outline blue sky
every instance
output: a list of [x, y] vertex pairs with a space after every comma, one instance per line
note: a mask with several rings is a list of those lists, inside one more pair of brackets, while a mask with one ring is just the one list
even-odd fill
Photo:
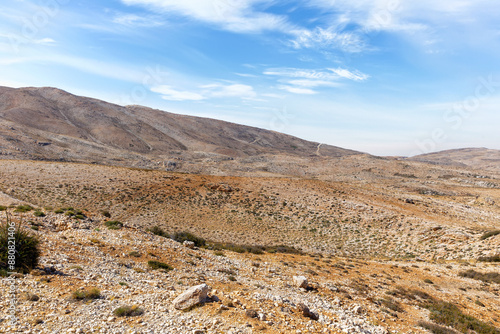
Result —
[[0, 4], [0, 85], [15, 87], [34, 86], [50, 86], [124, 105], [138, 104], [178, 113], [216, 118], [292, 134], [307, 139], [379, 155], [410, 155], [459, 147], [484, 147], [500, 149], [500, 19], [500, 2], [491, 0], [420, 0], [318, 0], [302, 1], [230, 0], [114, 0], [90, 1], [68, 0], [12, 1]]

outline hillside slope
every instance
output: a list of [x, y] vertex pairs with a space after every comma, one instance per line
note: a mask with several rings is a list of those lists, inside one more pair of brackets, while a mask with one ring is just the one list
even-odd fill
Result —
[[470, 167], [478, 169], [483, 169], [491, 171], [500, 171], [500, 151], [486, 148], [464, 148], [460, 149], [455, 149], [419, 155], [409, 158], [409, 160], [431, 163], [445, 165], [452, 165], [466, 167]]
[[263, 155], [278, 155], [304, 157], [320, 155], [326, 157], [338, 157], [360, 153], [355, 151], [324, 145], [318, 150], [319, 144], [276, 132], [212, 119], [179, 115], [139, 106], [124, 107], [85, 97], [76, 96], [55, 88], [23, 88], [17, 89], [0, 87], [0, 145], [1, 155], [5, 158], [91, 162], [102, 164], [113, 164], [143, 167], [152, 167], [160, 161], [174, 157], [188, 160], [200, 152], [221, 159], [230, 159]]

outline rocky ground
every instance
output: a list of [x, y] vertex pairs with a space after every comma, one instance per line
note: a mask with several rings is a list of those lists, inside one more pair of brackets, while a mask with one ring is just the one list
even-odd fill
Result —
[[[16, 161], [1, 161], [0, 206], [5, 206], [0, 216], [4, 222], [7, 215], [40, 237], [42, 254], [38, 269], [16, 278], [17, 326], [8, 321], [7, 309], [11, 299], [9, 278], [0, 278], [0, 332], [58, 333], [425, 333], [429, 327], [450, 324], [436, 315], [445, 313], [467, 322], [476, 332], [497, 334], [500, 326], [499, 271], [498, 262], [480, 262], [479, 258], [498, 254], [500, 235], [493, 232], [498, 229], [499, 201], [498, 179], [493, 175], [412, 163], [385, 160], [376, 166], [353, 160], [345, 162], [349, 167], [330, 166], [338, 172], [318, 179], [274, 177], [222, 177], [75, 164]], [[154, 226], [159, 226], [169, 233], [188, 231], [206, 239], [223, 243], [270, 246], [281, 244], [303, 250], [302, 254], [276, 253], [268, 249], [260, 254], [234, 252], [209, 243], [208, 247], [192, 247], [147, 231]], [[208, 285], [207, 297], [186, 310], [178, 310], [179, 298], [189, 287]], [[136, 315], [120, 317], [114, 310], [127, 305]], [[110, 220], [123, 222], [122, 228], [111, 229], [104, 223]], [[28, 204], [37, 209], [15, 212], [18, 204]], [[148, 261], [158, 261], [170, 267], [155, 270]], [[434, 328], [435, 333], [456, 333], [450, 327]], [[497, 273], [486, 280], [476, 273]], [[100, 290], [86, 297], [83, 291]], [[476, 275], [462, 277], [468, 270]], [[467, 332], [454, 323], [455, 330]]]
[[[36, 234], [41, 238], [43, 253], [38, 270], [16, 279], [19, 321], [17, 326], [12, 326], [6, 312], [10, 297], [6, 295], [10, 284], [7, 278], [0, 279], [2, 298], [0, 331], [7, 333], [19, 332], [30, 333], [323, 333], [403, 333], [424, 332], [416, 323], [429, 318], [429, 311], [411, 299], [391, 294], [398, 289], [415, 289], [460, 306], [466, 313], [499, 327], [500, 320], [499, 284], [492, 284], [458, 276], [458, 272], [471, 268], [480, 271], [498, 270], [498, 266], [484, 263], [457, 262], [437, 263], [410, 261], [375, 261], [319, 255], [265, 254], [245, 254], [188, 247], [173, 240], [135, 229], [127, 224], [119, 230], [108, 229], [101, 221], [88, 218], [80, 222], [60, 214], [49, 213], [46, 217], [35, 217], [30, 213], [17, 214], [11, 213], [12, 219], [23, 222], [27, 228], [37, 226]], [[210, 287], [207, 302], [187, 311], [174, 309], [173, 300], [188, 288], [204, 283]], [[131, 317], [118, 317], [112, 311], [124, 305], [139, 306], [145, 313]], [[100, 289], [100, 298], [89, 300], [74, 300], [74, 291]], [[147, 263], [150, 259], [169, 264], [174, 270], [152, 270]], [[314, 320], [304, 315], [298, 308], [303, 302], [318, 319]], [[308, 283], [296, 282], [298, 276], [304, 276]]]

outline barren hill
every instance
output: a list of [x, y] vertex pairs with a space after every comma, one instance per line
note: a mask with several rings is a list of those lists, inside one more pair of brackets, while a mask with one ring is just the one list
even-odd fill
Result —
[[[87, 97], [76, 96], [56, 88], [23, 88], [17, 89], [0, 87], [0, 145], [1, 155], [5, 158], [70, 161], [143, 167], [151, 167], [168, 159], [188, 160], [201, 155], [208, 156], [213, 159], [226, 160], [263, 155], [279, 155], [301, 157], [315, 156], [334, 157], [346, 156], [361, 153], [323, 144], [318, 150], [319, 144], [276, 132], [212, 119], [180, 115], [138, 106], [123, 107]], [[170, 163], [174, 166], [180, 163]]]
[[484, 148], [465, 148], [461, 149], [455, 149], [419, 155], [409, 158], [409, 160], [425, 162], [446, 165], [464, 166], [480, 169], [484, 169], [492, 171], [500, 171], [500, 151]]

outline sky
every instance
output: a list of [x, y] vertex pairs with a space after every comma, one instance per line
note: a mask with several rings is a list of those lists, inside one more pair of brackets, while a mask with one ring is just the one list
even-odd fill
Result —
[[477, 147], [500, 149], [500, 2], [493, 0], [311, 0], [307, 1], [233, 0], [115, 0], [86, 1], [76, 0], [13, 0], [0, 3], [0, 85], [9, 87], [48, 86], [122, 105], [138, 104], [171, 112], [219, 119], [286, 133], [309, 140], [375, 154], [408, 156], [454, 148]]

